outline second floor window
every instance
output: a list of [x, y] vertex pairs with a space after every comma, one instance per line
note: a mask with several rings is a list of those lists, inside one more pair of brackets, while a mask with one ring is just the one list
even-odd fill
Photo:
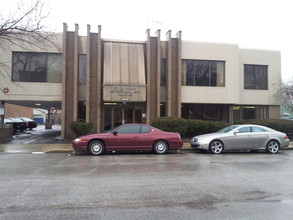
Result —
[[267, 90], [268, 88], [268, 66], [264, 65], [251, 65], [245, 64], [244, 67], [244, 89], [250, 89], [263, 90]]
[[78, 72], [79, 80], [79, 84], [86, 84], [86, 70], [87, 72], [86, 67], [86, 55], [82, 54], [79, 54], [79, 68]]
[[46, 53], [26, 52], [13, 52], [12, 76], [12, 81], [17, 82], [38, 82], [57, 83], [61, 83], [62, 67], [61, 68], [62, 62], [61, 54]]
[[225, 85], [225, 65], [224, 61], [218, 61], [198, 60], [183, 60], [182, 66], [183, 72], [183, 85], [190, 86], [201, 86], [220, 87], [224, 87]]

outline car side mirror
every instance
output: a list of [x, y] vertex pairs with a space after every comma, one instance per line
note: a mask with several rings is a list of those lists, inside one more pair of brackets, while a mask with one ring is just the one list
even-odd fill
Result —
[[234, 133], [235, 136], [237, 134], [240, 133], [239, 130], [235, 130]]
[[117, 135], [119, 133], [117, 131], [113, 131], [113, 135]]

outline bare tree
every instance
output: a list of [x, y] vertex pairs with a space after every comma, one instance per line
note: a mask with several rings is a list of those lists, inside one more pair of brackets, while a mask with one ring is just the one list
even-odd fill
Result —
[[[4, 53], [10, 49], [11, 45], [17, 46], [25, 50], [29, 50], [32, 46], [41, 48], [50, 47], [57, 47], [54, 43], [54, 35], [52, 32], [48, 32], [44, 24], [44, 20], [49, 16], [49, 12], [45, 12], [44, 8], [44, 4], [43, 0], [33, 0], [28, 4], [29, 0], [24, 2], [20, 0], [15, 11], [4, 15], [4, 12], [0, 10], [0, 50]], [[0, 60], [0, 76], [6, 74], [7, 74], [7, 64]]]
[[293, 113], [293, 80], [290, 81], [284, 82], [283, 82], [280, 89], [279, 94], [280, 98], [281, 96], [283, 108], [285, 111]]

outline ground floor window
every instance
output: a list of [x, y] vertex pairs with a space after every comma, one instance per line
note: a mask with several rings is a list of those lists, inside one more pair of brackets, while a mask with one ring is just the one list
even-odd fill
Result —
[[182, 118], [189, 119], [207, 120], [218, 121], [229, 121], [229, 105], [206, 104], [182, 104]]
[[83, 122], [87, 121], [86, 120], [86, 102], [84, 101], [79, 101], [78, 104], [78, 121]]
[[267, 118], [268, 113], [268, 109], [267, 106], [234, 106], [232, 107], [233, 111], [233, 122], [236, 122], [240, 120], [257, 119], [263, 119]]
[[130, 123], [144, 123], [145, 115], [145, 103], [122, 103], [116, 102], [118, 103], [104, 103], [104, 119], [103, 124], [104, 122], [103, 130], [106, 131], [110, 130], [120, 125]]

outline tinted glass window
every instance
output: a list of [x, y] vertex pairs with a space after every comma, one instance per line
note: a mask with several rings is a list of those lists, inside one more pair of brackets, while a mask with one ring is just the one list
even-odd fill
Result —
[[224, 61], [219, 61], [199, 60], [183, 60], [182, 66], [183, 76], [183, 85], [190, 86], [205, 86], [220, 87], [224, 87], [225, 85], [225, 65]]
[[79, 57], [79, 74], [78, 72], [79, 78], [79, 84], [86, 84], [86, 55], [80, 54]]
[[268, 67], [264, 65], [249, 65], [245, 64], [244, 67], [244, 88], [247, 89], [267, 90], [268, 88]]
[[141, 133], [149, 133], [151, 129], [150, 127], [146, 126], [142, 126], [141, 129]]
[[17, 82], [42, 82], [59, 83], [61, 82], [62, 68], [62, 59], [61, 54], [42, 53], [28, 52], [13, 52], [12, 76], [12, 81]]
[[243, 133], [250, 132], [250, 127], [243, 127], [239, 129], [238, 129], [240, 133]]
[[118, 132], [118, 134], [136, 134], [141, 132], [139, 132], [140, 130], [140, 125], [126, 125], [128, 126], [124, 126], [117, 129], [116, 132]]
[[262, 128], [258, 127], [252, 127], [252, 132], [266, 132], [266, 130]]

